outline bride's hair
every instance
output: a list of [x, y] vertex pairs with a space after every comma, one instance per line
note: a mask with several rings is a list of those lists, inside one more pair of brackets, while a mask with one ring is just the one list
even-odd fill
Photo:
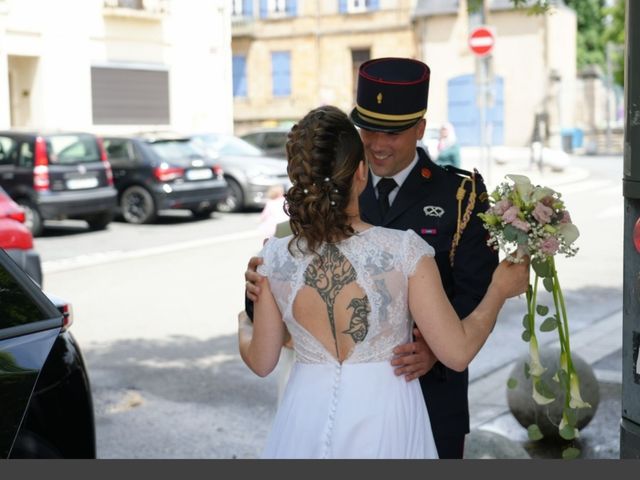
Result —
[[[293, 185], [286, 194], [287, 208], [294, 237], [289, 244], [290, 251], [294, 240], [299, 249], [316, 253], [319, 246], [324, 242], [332, 243], [356, 234], [349, 224], [346, 209], [349, 203], [353, 177], [360, 161], [364, 159], [364, 149], [359, 134], [345, 113], [333, 106], [323, 106], [312, 110], [290, 130], [286, 147], [288, 162], [288, 173]], [[300, 238], [306, 242], [306, 249], [299, 243]]]

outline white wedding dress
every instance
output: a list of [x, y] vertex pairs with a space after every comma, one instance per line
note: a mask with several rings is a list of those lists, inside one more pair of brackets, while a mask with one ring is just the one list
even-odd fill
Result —
[[293, 317], [292, 306], [297, 293], [304, 284], [304, 273], [314, 256], [298, 254], [292, 256], [286, 248], [291, 237], [270, 239], [263, 248], [264, 263], [257, 271], [267, 277], [285, 323], [293, 339], [296, 359], [263, 452], [262, 458], [437, 458], [437, 453], [423, 396], [417, 380], [408, 382], [401, 376], [396, 376], [390, 363], [393, 348], [410, 341], [413, 323], [408, 308], [408, 280], [421, 256], [434, 256], [434, 250], [414, 232], [372, 227], [335, 245], [355, 270], [357, 282], [369, 299], [368, 331], [364, 340], [355, 344], [348, 357], [341, 363]]

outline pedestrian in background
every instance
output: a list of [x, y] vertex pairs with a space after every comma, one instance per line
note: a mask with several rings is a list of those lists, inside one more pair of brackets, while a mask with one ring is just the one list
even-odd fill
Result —
[[460, 168], [461, 161], [460, 156], [460, 149], [457, 140], [454, 127], [451, 123], [447, 122], [440, 127], [440, 136], [438, 144], [438, 153], [436, 163], [441, 166], [452, 166], [456, 168]]

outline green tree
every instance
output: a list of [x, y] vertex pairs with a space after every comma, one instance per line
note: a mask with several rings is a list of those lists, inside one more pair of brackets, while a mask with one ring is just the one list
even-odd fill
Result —
[[609, 7], [605, 8], [604, 13], [609, 20], [606, 24], [603, 37], [606, 46], [607, 42], [614, 47], [609, 50], [611, 56], [611, 61], [613, 66], [614, 82], [621, 86], [624, 84], [624, 62], [625, 26], [626, 4], [625, 0], [617, 0]]
[[604, 17], [605, 0], [565, 0], [565, 3], [576, 12], [577, 18], [577, 67], [579, 71], [586, 66], [594, 64], [604, 67], [605, 63], [605, 51], [604, 32], [605, 28]]

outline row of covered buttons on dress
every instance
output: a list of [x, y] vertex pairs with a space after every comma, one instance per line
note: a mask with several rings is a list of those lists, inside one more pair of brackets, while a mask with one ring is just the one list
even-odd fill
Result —
[[341, 381], [342, 366], [339, 363], [335, 368], [334, 380], [332, 388], [332, 392], [330, 401], [329, 410], [328, 421], [325, 433], [322, 458], [329, 458], [331, 450], [332, 437], [338, 400], [338, 393]]

